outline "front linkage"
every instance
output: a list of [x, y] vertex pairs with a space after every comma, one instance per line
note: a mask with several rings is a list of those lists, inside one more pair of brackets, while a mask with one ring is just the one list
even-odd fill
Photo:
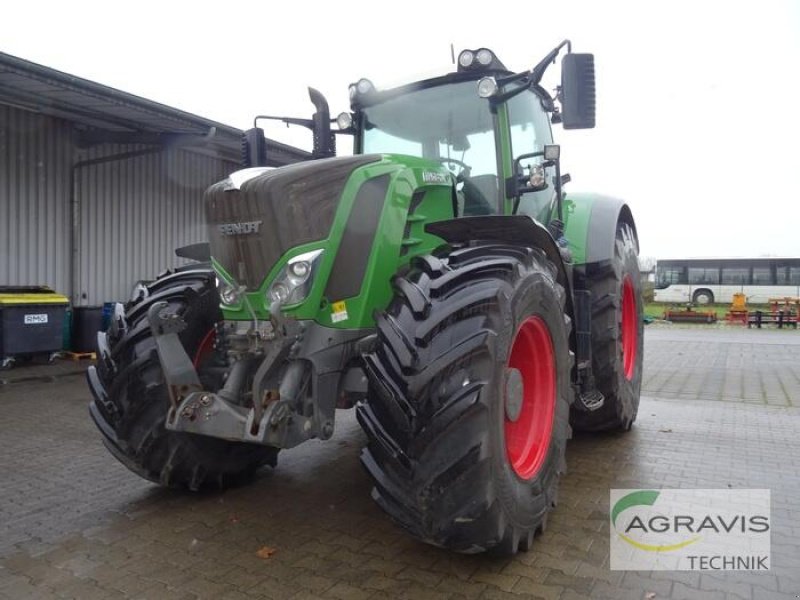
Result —
[[[262, 326], [258, 324], [244, 333], [237, 333], [237, 322], [229, 322], [217, 327], [216, 347], [225, 346], [233, 362], [223, 387], [216, 392], [204, 390], [193, 364], [177, 335], [187, 326], [180, 314], [161, 315], [167, 303], [157, 303], [149, 308], [149, 319], [159, 358], [170, 395], [171, 405], [166, 421], [166, 428], [172, 431], [200, 434], [229, 440], [261, 444], [282, 448], [291, 448], [311, 438], [329, 439], [334, 432], [335, 410], [339, 396], [352, 397], [367, 392], [360, 384], [365, 380], [359, 369], [343, 377], [343, 369], [364, 350], [358, 342], [366, 336], [362, 330], [336, 330], [324, 328], [313, 322], [280, 317]], [[277, 306], [272, 315], [282, 315]], [[246, 390], [247, 381], [253, 381], [250, 390]]]

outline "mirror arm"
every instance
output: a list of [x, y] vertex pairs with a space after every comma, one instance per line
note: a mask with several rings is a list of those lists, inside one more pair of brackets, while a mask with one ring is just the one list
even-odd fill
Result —
[[545, 111], [551, 113], [555, 111], [555, 106], [554, 99], [541, 85], [537, 84], [533, 84], [530, 88], [535, 95], [540, 98], [543, 104]]
[[[554, 98], [538, 83], [544, 71], [537, 76], [533, 71], [526, 71], [508, 77], [497, 80], [498, 89], [502, 89], [510, 83], [520, 82], [520, 85], [508, 91], [496, 95], [490, 98], [490, 102], [494, 106], [505, 103], [508, 100], [529, 89], [542, 100], [544, 107], [547, 112], [554, 112], [555, 109]], [[565, 41], [562, 46], [569, 42]], [[549, 65], [549, 61], [545, 67]]]
[[539, 62], [531, 71], [531, 81], [534, 86], [539, 83], [548, 67], [554, 62], [562, 48], [566, 46], [568, 53], [571, 53], [571, 41], [567, 39], [563, 41]]
[[522, 188], [520, 188], [518, 184], [520, 176], [518, 175], [521, 161], [525, 159], [539, 157], [544, 155], [544, 151], [539, 151], [520, 155], [514, 160], [513, 165], [513, 173], [512, 178], [517, 182], [516, 191], [516, 195], [520, 195], [525, 192], [533, 190]]
[[[524, 80], [528, 77], [528, 73], [523, 73], [524, 77], [521, 77], [517, 80], [522, 82], [523, 84], [509, 91], [504, 92], [491, 97], [490, 100], [491, 104], [495, 106], [505, 103], [505, 102], [530, 88], [530, 84]], [[502, 86], [498, 83], [498, 87], [502, 90]]]
[[522, 72], [497, 78], [498, 86], [503, 86], [508, 84], [525, 78], [529, 76], [531, 72], [528, 70]]

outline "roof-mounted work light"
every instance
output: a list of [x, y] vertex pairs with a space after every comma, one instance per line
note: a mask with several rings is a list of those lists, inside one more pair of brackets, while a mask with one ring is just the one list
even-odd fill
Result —
[[357, 104], [360, 97], [366, 96], [375, 92], [375, 86], [369, 79], [361, 78], [356, 82], [349, 85], [349, 96], [351, 103], [356, 102]]
[[361, 78], [356, 84], [356, 89], [359, 94], [366, 94], [374, 90], [375, 88], [373, 84], [370, 80], [365, 78]]
[[458, 60], [458, 72], [462, 72], [480, 70], [498, 70], [507, 71], [506, 67], [503, 65], [492, 51], [486, 48], [481, 48], [474, 50], [465, 49], [459, 53]]

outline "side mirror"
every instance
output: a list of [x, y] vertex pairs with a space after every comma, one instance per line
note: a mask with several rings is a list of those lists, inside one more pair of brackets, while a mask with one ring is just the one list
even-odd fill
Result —
[[[515, 175], [506, 180], [506, 195], [513, 198], [518, 198], [525, 193], [541, 191], [549, 187], [546, 177], [545, 168], [552, 163], [541, 161], [543, 155], [542, 151], [519, 156], [514, 162]], [[539, 158], [540, 161], [532, 164], [523, 164], [522, 161], [530, 158]]]
[[562, 108], [561, 115], [564, 129], [583, 129], [595, 127], [595, 80], [594, 59], [592, 54], [569, 53], [562, 59], [561, 72], [561, 86], [560, 97]]
[[547, 189], [549, 186], [546, 179], [545, 165], [542, 162], [537, 164], [527, 166], [528, 173], [521, 175], [520, 180], [528, 185], [525, 186], [526, 191], [535, 192], [541, 191]]

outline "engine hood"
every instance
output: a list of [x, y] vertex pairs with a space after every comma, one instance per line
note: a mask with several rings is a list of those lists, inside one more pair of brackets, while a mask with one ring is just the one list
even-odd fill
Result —
[[362, 166], [380, 160], [380, 155], [361, 155], [309, 161], [271, 170], [248, 169], [248, 173], [242, 171], [210, 187], [206, 192], [204, 198], [212, 257], [241, 284], [252, 290], [258, 288], [280, 256], [292, 247], [326, 238], [330, 232], [342, 192], [352, 172]]

